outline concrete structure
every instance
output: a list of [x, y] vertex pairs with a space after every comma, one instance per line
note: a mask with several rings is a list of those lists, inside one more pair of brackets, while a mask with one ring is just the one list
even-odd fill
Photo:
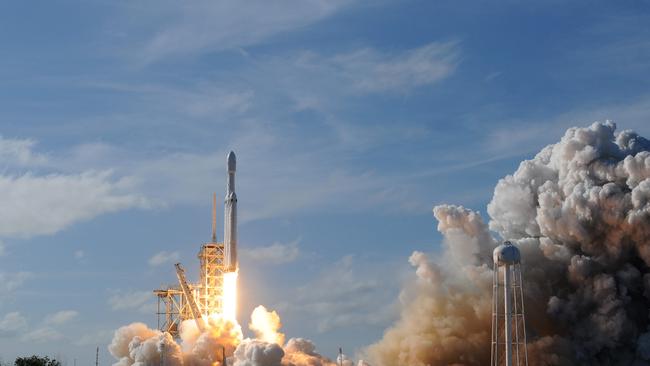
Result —
[[494, 249], [493, 258], [494, 264], [493, 273], [492, 331], [491, 354], [491, 366], [515, 366], [528, 365], [526, 342], [525, 318], [521, 268], [521, 256], [518, 248], [508, 241]]

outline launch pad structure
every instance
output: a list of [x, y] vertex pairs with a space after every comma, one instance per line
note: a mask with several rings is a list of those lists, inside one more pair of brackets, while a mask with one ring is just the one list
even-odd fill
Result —
[[236, 228], [236, 212], [237, 198], [234, 191], [235, 159], [234, 153], [230, 152], [227, 157], [228, 169], [228, 180], [225, 203], [225, 212], [224, 243], [217, 242], [216, 233], [216, 194], [213, 194], [212, 207], [212, 234], [211, 241], [202, 245], [197, 257], [200, 263], [199, 283], [188, 283], [180, 263], [175, 264], [179, 285], [172, 285], [153, 291], [158, 300], [157, 313], [159, 330], [170, 333], [176, 339], [179, 335], [179, 330], [182, 322], [189, 319], [194, 319], [201, 330], [204, 326], [204, 318], [216, 313], [223, 314], [224, 310], [224, 275], [229, 272], [237, 271], [236, 242], [237, 233]]

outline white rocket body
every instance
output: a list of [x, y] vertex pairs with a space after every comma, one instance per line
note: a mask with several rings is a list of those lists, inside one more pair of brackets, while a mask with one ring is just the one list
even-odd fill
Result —
[[227, 187], [225, 199], [225, 211], [224, 218], [225, 222], [224, 229], [224, 247], [225, 265], [228, 272], [236, 271], [238, 266], [237, 259], [237, 197], [235, 191], [236, 158], [234, 152], [231, 151], [227, 156], [227, 166], [228, 174]]

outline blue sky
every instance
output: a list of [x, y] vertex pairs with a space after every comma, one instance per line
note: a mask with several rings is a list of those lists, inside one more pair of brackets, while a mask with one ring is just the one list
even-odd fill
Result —
[[484, 213], [497, 179], [514, 171], [519, 162], [559, 138], [567, 127], [607, 119], [650, 136], [650, 8], [648, 2], [552, 1], [313, 1], [141, 1], [3, 2], [0, 6], [0, 154], [2, 165], [0, 180], [0, 357], [9, 362], [17, 355], [37, 353], [56, 355], [67, 362], [92, 363], [96, 344], [103, 363], [111, 362], [105, 346], [116, 327], [138, 320], [155, 326], [152, 289], [175, 280], [172, 261], [181, 260], [192, 278], [196, 278], [198, 248], [210, 235], [210, 200], [213, 190], [223, 199], [226, 151], [237, 151], [241, 257], [241, 324], [257, 303], [279, 310], [287, 336], [313, 338], [321, 352], [334, 356], [339, 344], [353, 351], [378, 339], [393, 319], [401, 281], [413, 274], [406, 259], [413, 250], [435, 251], [440, 241], [430, 209], [439, 202], [461, 204]]

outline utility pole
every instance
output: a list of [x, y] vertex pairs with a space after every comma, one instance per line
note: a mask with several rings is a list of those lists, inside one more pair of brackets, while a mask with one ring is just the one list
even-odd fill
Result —
[[164, 340], [161, 344], [161, 366], [164, 366], [165, 364], [165, 345]]
[[339, 348], [338, 365], [341, 366], [342, 366], [343, 360], [343, 354], [342, 349], [340, 346]]
[[225, 348], [226, 347], [222, 346], [222, 366], [227, 366], [227, 359], [225, 353]]
[[98, 366], [99, 364], [98, 359], [99, 361], [99, 346], [97, 346], [96, 351], [96, 359], [95, 366]]

